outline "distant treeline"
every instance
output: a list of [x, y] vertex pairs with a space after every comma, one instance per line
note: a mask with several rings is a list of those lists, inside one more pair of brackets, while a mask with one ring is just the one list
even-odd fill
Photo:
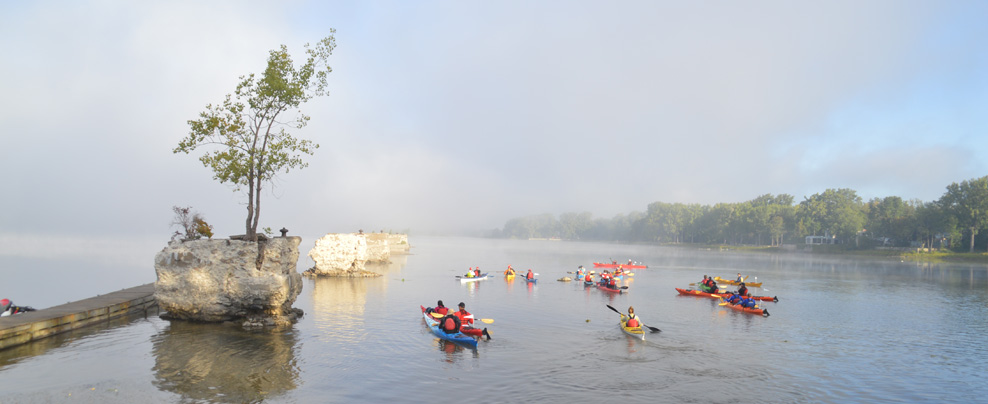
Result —
[[792, 195], [763, 195], [746, 202], [709, 205], [656, 202], [649, 204], [645, 212], [634, 212], [609, 219], [594, 218], [590, 212], [564, 213], [557, 218], [552, 213], [511, 219], [500, 229], [493, 230], [489, 236], [503, 238], [558, 238], [572, 240], [777, 246], [784, 244], [803, 244], [808, 236], [817, 236], [814, 241], [829, 244], [842, 244], [851, 248], [870, 248], [876, 246], [947, 248], [972, 252], [988, 248], [988, 234], [983, 234], [988, 224], [988, 176], [950, 184], [942, 197], [935, 201], [904, 200], [896, 196], [876, 198], [866, 202], [852, 189], [831, 189], [815, 194], [796, 204]]

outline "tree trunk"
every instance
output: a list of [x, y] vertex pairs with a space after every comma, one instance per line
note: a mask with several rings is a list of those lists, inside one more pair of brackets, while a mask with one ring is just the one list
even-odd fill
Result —
[[969, 249], [969, 253], [973, 253], [974, 252], [975, 238], [977, 231], [975, 227], [970, 228], [971, 232], [970, 245]]
[[254, 213], [254, 195], [255, 191], [253, 178], [249, 179], [248, 192], [248, 203], [247, 207], [248, 213], [246, 220], [246, 240], [251, 241], [256, 241], [256, 230], [251, 225], [253, 221]]

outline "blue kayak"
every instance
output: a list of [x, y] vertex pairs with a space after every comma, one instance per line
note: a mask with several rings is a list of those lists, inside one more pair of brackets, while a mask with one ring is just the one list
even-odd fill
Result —
[[526, 278], [525, 279], [528, 283], [532, 283], [533, 284], [537, 283], [538, 278], [534, 278], [530, 279]]
[[477, 340], [473, 337], [459, 332], [452, 334], [448, 334], [441, 329], [437, 320], [428, 313], [426, 313], [426, 309], [424, 306], [420, 306], [422, 311], [424, 320], [426, 324], [432, 331], [435, 335], [442, 339], [454, 342], [472, 348], [477, 348]]

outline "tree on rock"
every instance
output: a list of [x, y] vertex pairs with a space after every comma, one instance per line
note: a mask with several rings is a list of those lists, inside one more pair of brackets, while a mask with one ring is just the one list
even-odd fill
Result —
[[199, 159], [207, 167], [213, 170], [214, 178], [223, 183], [233, 183], [237, 192], [246, 186], [248, 201], [247, 205], [246, 232], [248, 240], [256, 241], [258, 221], [260, 213], [262, 184], [280, 171], [288, 172], [294, 168], [305, 168], [308, 164], [302, 160], [303, 154], [312, 155], [319, 145], [309, 140], [294, 138], [288, 129], [302, 129], [310, 118], [298, 111], [299, 106], [314, 97], [326, 95], [327, 77], [332, 70], [327, 63], [335, 47], [335, 29], [330, 29], [331, 35], [321, 40], [313, 47], [305, 46], [308, 59], [297, 69], [285, 46], [270, 51], [266, 68], [259, 78], [252, 74], [240, 77], [241, 81], [232, 95], [228, 94], [221, 105], [209, 104], [196, 120], [189, 120], [190, 132], [172, 152], [190, 153], [201, 146], [214, 146]]

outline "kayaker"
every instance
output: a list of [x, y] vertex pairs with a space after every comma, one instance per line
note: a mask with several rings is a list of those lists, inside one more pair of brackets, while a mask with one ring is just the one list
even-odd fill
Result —
[[465, 303], [461, 302], [457, 305], [459, 310], [452, 314], [458, 317], [463, 325], [472, 325], [474, 321], [472, 314], [465, 310]]
[[454, 334], [460, 332], [461, 322], [459, 318], [455, 315], [449, 314], [442, 318], [439, 322], [439, 326], [441, 330], [447, 334]]
[[739, 303], [742, 307], [747, 308], [754, 308], [757, 306], [755, 300], [751, 298], [741, 298]]
[[449, 313], [449, 308], [445, 307], [442, 300], [437, 301], [437, 306], [432, 310], [435, 312], [441, 315], [445, 315]]
[[726, 303], [732, 304], [736, 304], [740, 302], [741, 298], [741, 296], [735, 293], [728, 297], [724, 299]]
[[741, 282], [737, 291], [737, 294], [743, 296], [748, 296], [749, 294], [748, 290], [743, 282]]
[[466, 273], [465, 277], [469, 278], [473, 278], [474, 276], [474, 272], [472, 267], [470, 268], [469, 268], [467, 273]]
[[35, 309], [29, 306], [18, 306], [14, 305], [12, 301], [5, 298], [0, 300], [0, 317], [9, 316], [29, 311], [35, 311]]
[[535, 276], [532, 270], [530, 269], [528, 269], [528, 271], [526, 275], [526, 278], [530, 280], [534, 279]]
[[576, 276], [578, 279], [583, 277], [585, 272], [583, 265], [579, 266], [577, 271], [576, 272]]
[[742, 283], [744, 279], [741, 275], [741, 273], [738, 273], [737, 276], [736, 282], [741, 283]]
[[615, 278], [611, 277], [610, 276], [607, 280], [607, 282], [606, 286], [611, 289], [617, 289], [617, 282]]
[[481, 275], [482, 274], [480, 273], [479, 266], [474, 269], [474, 277], [480, 277]]
[[508, 265], [508, 268], [505, 270], [504, 275], [507, 276], [513, 276], [516, 274], [514, 269], [510, 266], [512, 265]]
[[632, 328], [640, 326], [640, 322], [638, 318], [634, 312], [633, 306], [629, 306], [628, 313], [628, 318], [626, 322], [626, 326]]
[[592, 283], [594, 282], [593, 275], [592, 273], [587, 273], [584, 278], [585, 282]]

